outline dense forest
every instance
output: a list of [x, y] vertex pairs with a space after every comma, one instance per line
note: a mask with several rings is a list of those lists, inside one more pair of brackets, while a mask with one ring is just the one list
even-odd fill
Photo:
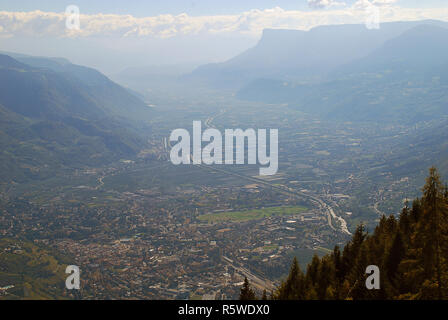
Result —
[[[368, 233], [364, 225], [358, 226], [351, 239], [343, 249], [336, 246], [332, 253], [321, 258], [314, 256], [305, 273], [300, 269], [297, 259], [294, 259], [288, 276], [270, 297], [276, 300], [362, 300], [370, 299], [393, 300], [411, 300], [420, 299], [425, 300], [448, 299], [448, 188], [443, 185], [436, 168], [431, 168], [420, 198], [414, 200], [411, 207], [405, 206], [399, 216], [383, 216], [372, 234]], [[367, 274], [365, 269], [370, 265], [377, 265], [380, 271], [380, 289], [367, 290], [366, 285]], [[240, 300], [252, 300], [256, 298], [247, 278], [240, 294]], [[266, 300], [266, 291], [261, 298]]]

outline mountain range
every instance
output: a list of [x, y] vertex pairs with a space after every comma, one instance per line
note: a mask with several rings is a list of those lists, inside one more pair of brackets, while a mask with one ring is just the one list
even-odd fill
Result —
[[221, 63], [203, 65], [190, 74], [185, 78], [220, 88], [224, 87], [238, 89], [252, 81], [260, 78], [307, 81], [318, 81], [337, 68], [358, 59], [365, 57], [380, 47], [386, 42], [395, 38], [419, 25], [427, 25], [447, 27], [448, 23], [434, 20], [424, 21], [383, 23], [379, 30], [369, 30], [363, 25], [337, 25], [316, 27], [308, 31], [293, 30], [269, 29], [264, 30], [262, 37], [256, 46], [229, 60]]
[[365, 56], [329, 69], [325, 74], [316, 69], [317, 79], [293, 79], [287, 76], [257, 78], [244, 85], [238, 90], [237, 95], [240, 99], [270, 103], [281, 103], [293, 108], [318, 115], [329, 119], [347, 121], [407, 121], [411, 122], [433, 119], [448, 115], [448, 28], [434, 23], [422, 23], [385, 42]]
[[[256, 102], [280, 104], [327, 119], [342, 121], [416, 122], [448, 117], [448, 22], [432, 21], [383, 23], [380, 30], [369, 30], [361, 25], [323, 26], [306, 31], [286, 30], [265, 30], [259, 43], [253, 48], [224, 63], [204, 65], [181, 79], [190, 86], [203, 85], [220, 89], [229, 89], [236, 93], [237, 98]], [[0, 179], [7, 183], [51, 176], [55, 170], [101, 165], [124, 158], [135, 156], [147, 144], [139, 128], [145, 126], [144, 119], [150, 119], [151, 111], [139, 95], [115, 83], [96, 70], [70, 63], [67, 59], [38, 57], [9, 53], [0, 53]], [[439, 126], [436, 131], [428, 132], [428, 140], [441, 141], [445, 135], [444, 126]]]
[[19, 55], [15, 59], [8, 55], [0, 54], [0, 149], [0, 179], [5, 182], [12, 181], [17, 182], [31, 178], [47, 177], [55, 170], [60, 169], [87, 166], [94, 166], [137, 154], [146, 142], [137, 131], [137, 120], [149, 115], [149, 110], [143, 101], [126, 89], [113, 82], [96, 70], [72, 64], [65, 59], [42, 58]]

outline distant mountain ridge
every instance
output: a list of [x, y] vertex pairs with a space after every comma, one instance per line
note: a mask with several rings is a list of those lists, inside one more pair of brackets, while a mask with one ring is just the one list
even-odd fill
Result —
[[147, 115], [147, 109], [145, 104], [138, 96], [127, 89], [120, 86], [98, 71], [94, 69], [73, 64], [69, 61], [63, 58], [54, 58], [36, 57], [13, 53], [8, 55], [18, 61], [31, 67], [47, 71], [51, 71], [75, 83], [79, 86], [83, 86], [90, 93], [96, 97], [98, 107], [102, 108], [104, 105], [107, 109], [106, 112], [110, 115], [136, 120], [140, 120]]
[[26, 57], [19, 61], [7, 55], [0, 55], [0, 149], [0, 178], [4, 181], [24, 181], [28, 179], [48, 176], [58, 169], [88, 166], [96, 166], [125, 157], [135, 156], [145, 145], [145, 140], [137, 131], [138, 124], [135, 119], [143, 120], [151, 114], [145, 103], [94, 69], [73, 65], [62, 60]]
[[366, 56], [381, 46], [387, 41], [392, 39], [415, 27], [423, 24], [448, 27], [448, 23], [440, 21], [428, 20], [424, 21], [383, 23], [380, 30], [369, 30], [363, 25], [346, 25], [324, 26], [314, 28], [309, 31], [289, 30], [276, 30], [268, 29], [264, 31], [261, 39], [255, 47], [223, 63], [210, 64], [199, 67], [192, 73], [186, 76], [186, 79], [218, 88], [229, 88], [238, 89], [255, 80], [263, 78], [302, 81], [318, 81], [325, 77], [328, 73], [339, 67]]
[[240, 90], [237, 95], [240, 99], [272, 103], [284, 103], [293, 108], [325, 117], [329, 119], [348, 121], [419, 121], [448, 115], [448, 28], [431, 24], [417, 26], [388, 41], [368, 55], [338, 67], [317, 82], [288, 81], [281, 79], [261, 79], [254, 81]]

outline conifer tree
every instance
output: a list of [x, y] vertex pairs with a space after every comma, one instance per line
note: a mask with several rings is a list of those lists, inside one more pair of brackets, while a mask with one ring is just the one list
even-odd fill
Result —
[[399, 267], [401, 263], [405, 257], [406, 253], [406, 248], [400, 231], [398, 231], [395, 236], [393, 242], [386, 255], [384, 264], [384, 268], [386, 272], [386, 278], [383, 278], [384, 293], [385, 293], [384, 299], [389, 299], [393, 298], [397, 296], [401, 290], [403, 286], [403, 279], [402, 275], [399, 271]]
[[305, 300], [305, 281], [304, 276], [300, 268], [297, 258], [295, 257], [292, 264], [288, 277], [280, 286], [278, 290], [277, 299], [282, 300]]
[[[335, 271], [333, 261], [330, 256], [324, 256], [319, 266], [319, 270], [316, 288], [319, 299], [323, 300], [327, 298], [327, 293], [328, 295], [327, 289], [334, 283], [335, 277]], [[334, 291], [332, 288], [331, 295], [328, 299], [334, 299]]]
[[445, 184], [444, 192], [444, 196], [445, 200], [448, 200], [448, 184]]
[[339, 246], [335, 246], [333, 252], [333, 260], [335, 271], [335, 278], [334, 282], [335, 290], [335, 299], [340, 299], [344, 296], [341, 295], [341, 288], [344, 278], [344, 273], [342, 263], [341, 252]]
[[398, 269], [401, 262], [405, 255], [405, 249], [401, 234], [398, 232], [395, 236], [393, 243], [389, 250], [385, 263], [386, 270], [389, 281], [394, 281], [397, 275]]
[[446, 236], [442, 233], [444, 221], [446, 223], [445, 215], [446, 211], [446, 203], [444, 200], [444, 188], [441, 183], [439, 174], [434, 166], [430, 170], [430, 174], [423, 189], [423, 218], [418, 225], [417, 234], [417, 239], [421, 241], [422, 253], [420, 261], [422, 262], [425, 275], [426, 283], [425, 288], [436, 288], [437, 292], [436, 297], [441, 300], [443, 296], [442, 274], [444, 267], [444, 260], [442, 254], [442, 250]]
[[[411, 208], [406, 204], [397, 220], [394, 216], [382, 216], [372, 235], [367, 234], [365, 226], [361, 224], [354, 233], [351, 240], [342, 250], [336, 245], [332, 253], [321, 258], [314, 256], [304, 276], [295, 257], [287, 279], [282, 283], [273, 297], [277, 299], [305, 299], [309, 300], [320, 299], [448, 299], [448, 188], [441, 183], [439, 174], [435, 168], [431, 168], [423, 190], [423, 198], [413, 200]], [[381, 290], [367, 290], [365, 284], [366, 276], [365, 271], [368, 265], [377, 265], [381, 271]]]
[[313, 285], [315, 285], [317, 282], [319, 274], [320, 260], [318, 256], [316, 255], [314, 255], [310, 264], [308, 265], [307, 270], [306, 277], [309, 282]]
[[403, 208], [401, 213], [399, 217], [399, 228], [403, 236], [402, 241], [406, 243], [409, 243], [408, 239], [410, 238], [411, 226], [410, 214], [410, 210], [407, 202], [404, 208]]
[[244, 282], [242, 289], [241, 287], [240, 296], [239, 300], [256, 300], [256, 297], [254, 292], [252, 288], [251, 288], [248, 280], [246, 276]]
[[265, 301], [268, 300], [266, 289], [264, 289], [263, 292], [261, 300]]
[[367, 291], [365, 285], [366, 276], [365, 271], [368, 264], [368, 250], [366, 245], [362, 245], [359, 251], [359, 254], [356, 259], [352, 269], [349, 276], [349, 280], [351, 285], [350, 298], [356, 300], [365, 299]]

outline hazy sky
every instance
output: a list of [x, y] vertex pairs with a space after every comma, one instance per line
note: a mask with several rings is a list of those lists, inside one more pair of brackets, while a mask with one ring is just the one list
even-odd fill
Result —
[[[90, 14], [97, 13], [131, 14], [137, 17], [149, 16], [163, 14], [176, 14], [186, 13], [190, 15], [210, 15], [235, 14], [254, 9], [267, 9], [275, 7], [280, 7], [286, 10], [311, 10], [307, 0], [200, 0], [151, 0], [147, 1], [141, 0], [83, 0], [73, 1], [51, 0], [0, 0], [0, 10], [11, 11], [31, 11], [36, 10], [56, 12], [60, 12], [64, 11], [67, 5], [74, 4], [83, 8], [83, 12]], [[400, 0], [395, 2], [398, 6], [419, 8], [442, 7], [447, 5], [447, 0]], [[356, 0], [341, 1], [351, 6]], [[326, 1], [316, 1], [324, 3]]]
[[[431, 19], [448, 20], [448, 0], [243, 0], [192, 0], [184, 1], [178, 0], [152, 1], [132, 0], [121, 1], [115, 0], [81, 0], [77, 1], [47, 0], [0, 0], [0, 50], [48, 56], [63, 56], [74, 62], [99, 68], [103, 71], [113, 73], [130, 66], [169, 64], [197, 64], [225, 60], [256, 44], [264, 28], [291, 29], [306, 30], [319, 25], [354, 23], [365, 23], [367, 8], [373, 5], [380, 10], [380, 22]], [[65, 10], [67, 5], [77, 5], [80, 11], [80, 30], [67, 30]]]

